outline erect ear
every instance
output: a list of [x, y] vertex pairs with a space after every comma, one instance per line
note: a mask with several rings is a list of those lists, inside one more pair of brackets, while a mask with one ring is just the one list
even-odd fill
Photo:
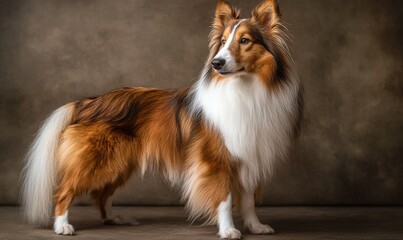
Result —
[[278, 1], [276, 0], [265, 0], [257, 6], [252, 12], [252, 21], [256, 23], [261, 27], [265, 29], [269, 29], [269, 30], [277, 25], [277, 24], [280, 20], [281, 16], [279, 9]]
[[223, 0], [219, 0], [216, 8], [215, 15], [214, 24], [216, 24], [216, 23], [225, 25], [228, 22], [232, 20], [237, 19], [239, 18], [240, 12], [238, 9], [232, 7], [227, 1]]
[[223, 0], [218, 0], [218, 3], [216, 8], [211, 34], [210, 32], [210, 37], [209, 48], [211, 49], [210, 54], [213, 56], [217, 52], [219, 47], [221, 43], [221, 38], [227, 25], [232, 21], [239, 18], [241, 12], [237, 9], [232, 7], [227, 1]]
[[238, 9], [232, 7], [227, 1], [223, 0], [219, 0], [216, 8], [214, 20], [213, 25], [213, 31], [217, 33], [222, 34], [223, 33], [228, 22], [232, 20], [240, 18], [239, 17], [240, 13]]

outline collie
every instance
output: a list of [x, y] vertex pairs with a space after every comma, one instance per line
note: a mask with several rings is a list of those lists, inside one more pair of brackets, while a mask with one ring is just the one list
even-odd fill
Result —
[[302, 106], [301, 87], [293, 71], [292, 61], [286, 43], [287, 37], [276, 0], [266, 0], [254, 9], [250, 19], [240, 19], [238, 10], [223, 0], [219, 0], [216, 10], [209, 43], [210, 54], [198, 81], [190, 89], [170, 90], [138, 87], [117, 89], [100, 96], [69, 103], [56, 110], [42, 126], [27, 156], [23, 177], [22, 199], [26, 218], [30, 223], [47, 225], [54, 215], [54, 232], [63, 235], [71, 235], [75, 232], [68, 220], [68, 211], [75, 197], [88, 191], [99, 208], [105, 224], [121, 224], [122, 220], [111, 213], [112, 197], [116, 189], [126, 183], [133, 172], [142, 175], [149, 171], [157, 171], [165, 176], [168, 181], [180, 187], [191, 218], [204, 217], [208, 223], [218, 224], [220, 238], [241, 238], [241, 232], [234, 227], [232, 215], [233, 204], [239, 209], [244, 221], [245, 228], [253, 234], [269, 234], [275, 232], [271, 227], [260, 222], [255, 211], [255, 194], [265, 181], [272, 176], [275, 167], [286, 160], [288, 150], [298, 132]]

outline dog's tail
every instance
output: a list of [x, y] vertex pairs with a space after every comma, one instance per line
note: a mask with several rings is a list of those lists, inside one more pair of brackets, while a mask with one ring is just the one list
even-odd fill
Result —
[[43, 124], [30, 148], [26, 158], [25, 166], [22, 173], [22, 188], [21, 197], [24, 216], [28, 222], [44, 226], [48, 224], [52, 218], [53, 202], [53, 193], [55, 184], [56, 166], [55, 157], [62, 131], [70, 124], [72, 115], [74, 108], [74, 104], [68, 104], [59, 108], [51, 114]]

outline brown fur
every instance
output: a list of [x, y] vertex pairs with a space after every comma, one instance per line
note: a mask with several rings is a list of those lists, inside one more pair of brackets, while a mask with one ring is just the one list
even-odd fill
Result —
[[215, 221], [215, 212], [220, 202], [225, 200], [228, 195], [235, 186], [235, 166], [220, 137], [215, 131], [208, 127], [204, 121], [189, 117], [187, 102], [188, 89], [176, 91], [170, 90], [135, 88], [125, 88], [112, 91], [100, 97], [86, 99], [76, 103], [71, 123], [62, 134], [60, 146], [58, 152], [58, 185], [55, 197], [56, 205], [55, 216], [62, 215], [69, 207], [74, 197], [83, 193], [90, 192], [101, 211], [102, 217], [106, 218], [104, 206], [107, 198], [113, 194], [116, 189], [124, 184], [134, 171], [160, 170], [174, 182], [191, 168], [196, 168], [199, 175], [197, 183], [191, 187], [189, 206], [195, 217], [202, 215]]
[[[67, 210], [76, 196], [89, 192], [100, 209], [102, 217], [106, 218], [105, 205], [107, 198], [112, 196], [115, 190], [126, 182], [134, 171], [143, 174], [147, 171], [160, 171], [174, 184], [183, 182], [184, 197], [192, 217], [205, 216], [212, 223], [217, 221], [216, 213], [218, 205], [226, 199], [231, 192], [235, 203], [239, 202], [240, 186], [238, 178], [239, 162], [230, 155], [220, 134], [200, 115], [190, 113], [192, 94], [189, 89], [177, 90], [169, 90], [145, 88], [121, 88], [98, 97], [85, 99], [75, 103], [71, 123], [62, 134], [57, 154], [58, 183], [55, 195], [55, 216], [60, 216]], [[270, 90], [276, 90], [287, 78], [289, 56], [282, 51], [283, 43], [277, 39], [283, 39], [284, 35], [276, 1], [266, 0], [254, 11], [252, 18], [243, 22], [237, 30], [234, 42], [230, 49], [238, 64], [242, 65], [247, 72], [257, 73]], [[210, 53], [206, 64], [210, 65], [212, 59], [222, 46], [221, 39], [227, 39], [234, 25], [239, 22], [239, 10], [231, 7], [226, 1], [220, 0], [217, 7], [209, 43]], [[219, 80], [225, 80], [207, 66], [208, 74]], [[242, 37], [250, 40], [245, 45], [239, 42]]]
[[[197, 132], [194, 137], [192, 142], [189, 147], [185, 170], [189, 174], [193, 174], [197, 173], [197, 183], [189, 189], [188, 198], [193, 200], [189, 202], [191, 217], [206, 216], [211, 223], [216, 222], [216, 211], [219, 204], [227, 198], [230, 193], [236, 193], [238, 190], [237, 163], [232, 158], [219, 134], [212, 130], [210, 126], [205, 121], [198, 122]], [[197, 170], [191, 173], [192, 168]]]
[[210, 37], [209, 45], [210, 51], [206, 64], [210, 65], [211, 61], [218, 51], [221, 45], [221, 41], [223, 33], [227, 27], [234, 23], [234, 20], [239, 19], [240, 13], [239, 9], [232, 7], [227, 1], [223, 0], [219, 0], [216, 8], [214, 20], [213, 21], [212, 30], [209, 37]]
[[[253, 10], [251, 19], [247, 19], [240, 24], [237, 30], [233, 41], [230, 47], [230, 51], [239, 66], [249, 73], [257, 73], [268, 88], [272, 90], [279, 88], [288, 78], [287, 73], [290, 68], [291, 59], [287, 52], [283, 48], [287, 48], [283, 40], [288, 38], [282, 21], [280, 15], [278, 4], [276, 0], [266, 0]], [[210, 36], [210, 52], [209, 59], [207, 64], [210, 64], [211, 60], [224, 45], [222, 41], [228, 39], [232, 29], [239, 21], [239, 10], [232, 7], [227, 1], [219, 1], [216, 12], [216, 16], [213, 23], [213, 29]], [[223, 80], [226, 78], [220, 75], [216, 72], [212, 70], [211, 75], [219, 81]], [[246, 44], [241, 44], [240, 41], [243, 37], [249, 40]]]

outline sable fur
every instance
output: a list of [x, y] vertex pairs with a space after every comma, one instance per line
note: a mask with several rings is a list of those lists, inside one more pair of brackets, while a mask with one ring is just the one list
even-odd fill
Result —
[[[161, 173], [174, 185], [181, 186], [184, 200], [190, 213], [190, 218], [205, 217], [209, 223], [217, 223], [217, 212], [221, 203], [233, 198], [235, 203], [239, 203], [241, 193], [246, 192], [255, 193], [272, 174], [275, 166], [285, 160], [292, 141], [298, 131], [302, 112], [301, 86], [293, 71], [292, 61], [286, 43], [286, 30], [281, 20], [278, 5], [275, 0], [266, 0], [253, 11], [251, 19], [239, 20], [239, 10], [220, 0], [217, 6], [209, 43], [210, 53], [199, 81], [191, 88], [176, 90], [149, 88], [127, 88], [117, 89], [100, 96], [81, 100], [61, 107], [59, 115], [50, 118], [38, 135], [38, 139], [28, 155], [25, 171], [23, 196], [26, 216], [30, 222], [44, 224], [49, 215], [49, 203], [39, 211], [42, 217], [32, 210], [33, 202], [54, 190], [55, 216], [66, 214], [75, 196], [89, 192], [100, 210], [102, 217], [106, 218], [105, 203], [117, 188], [125, 184], [133, 173], [144, 175], [148, 171]], [[242, 65], [245, 74], [232, 77], [222, 76], [212, 69], [210, 62], [224, 46], [223, 41], [233, 32], [236, 41], [228, 48], [236, 63]], [[45, 183], [46, 191], [32, 192], [31, 188], [38, 187], [36, 172], [42, 160], [47, 164], [45, 175], [50, 175], [51, 180]], [[245, 44], [238, 43], [243, 36], [251, 40]], [[39, 144], [49, 145], [41, 151]]]

